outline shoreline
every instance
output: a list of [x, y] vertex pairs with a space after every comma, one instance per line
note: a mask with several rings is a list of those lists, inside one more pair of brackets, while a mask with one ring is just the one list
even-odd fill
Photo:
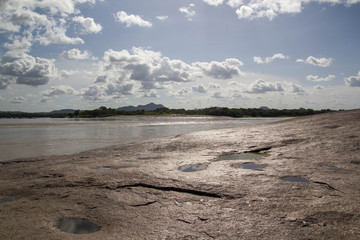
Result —
[[[190, 133], [181, 135], [112, 146], [70, 155], [28, 159], [24, 161], [0, 163], [0, 199], [13, 196], [19, 199], [0, 204], [0, 210], [6, 221], [0, 221], [0, 239], [144, 239], [288, 239], [360, 239], [360, 185], [360, 135], [360, 110], [321, 114], [258, 125]], [[59, 220], [68, 217], [84, 218], [101, 227], [99, 231], [90, 234], [78, 235], [64, 232], [58, 228]], [[219, 156], [244, 152], [267, 153], [256, 160], [219, 160]], [[233, 164], [257, 163], [266, 167], [260, 170], [235, 168]], [[179, 167], [200, 163], [205, 169], [193, 172], [181, 172]], [[284, 182], [285, 177], [304, 178], [309, 182]]]
[[[195, 117], [187, 116], [183, 117], [145, 116], [128, 116], [119, 118], [91, 119], [42, 119], [11, 121], [0, 121], [0, 134], [5, 135], [11, 133], [11, 139], [3, 138], [0, 143], [0, 151], [2, 154], [0, 157], [0, 162], [21, 158], [38, 157], [46, 157], [50, 155], [69, 155], [114, 145], [129, 143], [182, 134], [199, 131], [236, 127], [244, 125], [258, 124], [264, 122], [280, 121], [284, 119], [271, 118], [245, 119], [233, 119], [229, 117]], [[155, 134], [146, 134], [151, 131]], [[40, 139], [36, 139], [39, 134]]]

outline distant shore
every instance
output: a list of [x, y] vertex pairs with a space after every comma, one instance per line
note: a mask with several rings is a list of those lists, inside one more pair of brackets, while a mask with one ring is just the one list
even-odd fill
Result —
[[[54, 156], [10, 161], [0, 164], [0, 210], [5, 221], [0, 221], [0, 239], [71, 239], [82, 237], [89, 239], [270, 239], [359, 239], [360, 235], [360, 158], [360, 110], [353, 110], [321, 114], [253, 126], [198, 132], [163, 138], [102, 148], [68, 156]], [[79, 236], [64, 231], [61, 224], [68, 218], [89, 221], [94, 224], [91, 233]], [[256, 159], [223, 160], [221, 156], [242, 153], [265, 153]], [[241, 164], [261, 165], [262, 169], [246, 169]], [[186, 172], [181, 170], [191, 166], [197, 171]]]

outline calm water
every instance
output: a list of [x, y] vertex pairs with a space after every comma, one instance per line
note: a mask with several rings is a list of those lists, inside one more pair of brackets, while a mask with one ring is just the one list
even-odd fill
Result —
[[135, 116], [125, 116], [102, 119], [52, 119], [48, 118], [36, 119], [0, 119], [0, 161], [8, 160], [17, 158], [34, 157], [46, 155], [69, 154], [78, 152], [117, 144], [133, 142], [174, 135], [198, 131], [244, 126], [277, 121], [282, 120], [278, 118], [260, 118], [238, 119], [223, 117], [157, 117]]

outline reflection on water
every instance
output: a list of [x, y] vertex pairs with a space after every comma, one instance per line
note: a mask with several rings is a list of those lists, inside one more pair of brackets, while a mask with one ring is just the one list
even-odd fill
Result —
[[12, 202], [13, 201], [19, 200], [19, 198], [15, 197], [8, 197], [4, 198], [0, 198], [0, 203]]
[[251, 125], [269, 122], [279, 121], [279, 118], [255, 118], [237, 119], [225, 117], [210, 117], [206, 116], [196, 117], [182, 117], [158, 116], [154, 117], [144, 116], [123, 116], [97, 119], [51, 119], [47, 118], [37, 119], [0, 119], [0, 161], [8, 160], [16, 158], [34, 157], [46, 155], [69, 154], [101, 147], [150, 139], [187, 133], [191, 132], [234, 127]]
[[74, 218], [70, 217], [72, 218], [63, 218], [59, 220], [58, 227], [61, 230], [68, 233], [77, 234], [88, 234], [93, 233], [98, 231], [102, 228], [86, 219], [80, 218]]
[[221, 156], [217, 159], [214, 161], [232, 160], [256, 160], [269, 155], [265, 153], [249, 152], [243, 152], [245, 153], [240, 153], [228, 154]]
[[294, 176], [290, 176], [286, 177], [282, 177], [281, 179], [284, 181], [297, 182], [308, 183], [309, 181], [308, 179], [300, 177]]
[[237, 163], [232, 165], [232, 167], [237, 168], [249, 169], [256, 170], [263, 169], [267, 167], [267, 165], [258, 164], [252, 163], [248, 162], [250, 163]]
[[205, 170], [207, 168], [207, 164], [193, 164], [191, 165], [185, 165], [178, 168], [180, 171], [185, 172], [193, 172]]

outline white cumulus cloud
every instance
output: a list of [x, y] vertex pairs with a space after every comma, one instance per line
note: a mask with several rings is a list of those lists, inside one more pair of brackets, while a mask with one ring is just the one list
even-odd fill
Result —
[[141, 27], [152, 27], [152, 23], [143, 19], [142, 18], [141, 16], [137, 15], [130, 14], [130, 15], [123, 11], [118, 11], [114, 16], [116, 21], [127, 24], [126, 25], [126, 27], [130, 27], [134, 25]]
[[31, 86], [35, 86], [44, 85], [48, 83], [52, 79], [58, 77], [58, 71], [54, 64], [54, 60], [37, 57], [36, 58], [30, 55], [23, 53], [18, 55], [14, 55], [13, 52], [6, 52], [0, 59], [0, 75], [1, 79], [7, 78], [17, 82], [17, 84], [23, 84]]
[[82, 28], [82, 33], [98, 33], [102, 31], [102, 26], [99, 24], [95, 23], [94, 19], [88, 17], [86, 18], [82, 16], [77, 16], [73, 18], [73, 21], [80, 23], [83, 29]]
[[186, 7], [182, 7], [178, 10], [190, 21], [192, 21], [192, 17], [196, 14], [195, 10], [193, 9], [195, 6], [195, 4], [191, 3], [192, 4], [188, 4], [190, 5]]
[[86, 50], [82, 52], [78, 49], [74, 48], [72, 49], [67, 51], [63, 51], [60, 55], [62, 58], [72, 60], [81, 60], [88, 59], [90, 57], [90, 53], [87, 51]]
[[207, 76], [208, 76], [212, 77], [216, 79], [230, 79], [234, 76], [241, 75], [242, 73], [239, 68], [239, 67], [244, 65], [243, 64], [240, 60], [233, 58], [229, 58], [222, 62], [213, 61], [211, 62], [197, 62], [192, 65], [199, 67]]
[[359, 71], [357, 76], [351, 76], [344, 79], [346, 85], [350, 87], [360, 87], [360, 71]]
[[208, 4], [213, 6], [217, 6], [221, 5], [224, 1], [225, 0], [203, 0], [204, 2]]
[[71, 87], [67, 85], [61, 85], [59, 86], [55, 86], [50, 89], [43, 92], [42, 93], [43, 96], [46, 97], [51, 97], [60, 95], [69, 94], [74, 94], [76, 91]]
[[304, 5], [311, 2], [320, 3], [329, 3], [334, 5], [337, 4], [342, 4], [346, 6], [359, 3], [359, 0], [264, 0], [255, 0], [247, 1], [244, 5], [242, 0], [229, 0], [227, 4], [234, 8], [239, 7], [236, 11], [239, 19], [247, 18], [248, 19], [263, 18], [267, 18], [271, 20], [278, 16], [280, 14], [293, 14], [300, 13], [302, 10]]
[[254, 56], [253, 58], [254, 62], [258, 64], [262, 64], [269, 63], [275, 60], [276, 59], [288, 59], [289, 57], [284, 55], [280, 53], [277, 53], [272, 56], [273, 57], [269, 57], [263, 58]]
[[24, 103], [27, 99], [23, 97], [19, 96], [20, 97], [16, 97], [11, 100], [11, 103], [14, 104], [20, 104]]
[[161, 21], [163, 21], [167, 19], [169, 17], [167, 16], [156, 16], [156, 20], [157, 19]]
[[243, 0], [228, 0], [227, 4], [231, 7], [233, 8], [237, 8], [241, 6], [243, 4]]
[[317, 82], [326, 81], [330, 81], [336, 78], [336, 76], [331, 74], [330, 74], [326, 77], [320, 77], [316, 75], [310, 75], [306, 76], [306, 79], [310, 81]]
[[332, 62], [333, 59], [331, 58], [318, 58], [311, 56], [308, 57], [308, 58], [304, 60], [305, 59], [297, 59], [296, 62], [300, 63], [304, 63], [316, 66], [323, 67], [329, 67]]
[[271, 82], [267, 82], [263, 80], [259, 79], [260, 80], [257, 80], [251, 84], [250, 84], [248, 88], [245, 92], [247, 93], [262, 94], [266, 93], [267, 92], [277, 92], [275, 91], [281, 92], [285, 90], [280, 82], [273, 83]]

